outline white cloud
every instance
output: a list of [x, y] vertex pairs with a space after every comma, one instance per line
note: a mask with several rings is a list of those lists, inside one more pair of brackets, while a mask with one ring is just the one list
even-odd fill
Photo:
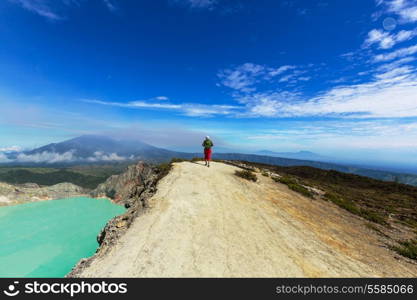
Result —
[[21, 147], [19, 146], [12, 146], [8, 147], [4, 147], [0, 148], [0, 152], [14, 152], [21, 151]]
[[169, 98], [165, 96], [159, 96], [154, 98], [157, 100], [165, 101], [170, 99]]
[[266, 93], [257, 93], [250, 95], [246, 95], [237, 99], [238, 101], [246, 106], [246, 110], [241, 116], [245, 117], [248, 116], [263, 117], [261, 116], [270, 117], [275, 117], [279, 116], [284, 117], [280, 114], [285, 106], [300, 101], [300, 95], [295, 93], [287, 92], [268, 92]]
[[388, 61], [399, 58], [411, 55], [417, 53], [417, 45], [415, 45], [408, 47], [399, 49], [392, 52], [381, 54], [375, 55], [373, 58], [373, 62], [381, 62]]
[[155, 102], [150, 103], [145, 101], [139, 100], [141, 101], [133, 101], [125, 103], [117, 102], [109, 102], [98, 100], [93, 100], [85, 99], [87, 100], [82, 100], [85, 102], [104, 105], [110, 106], [114, 106], [130, 108], [144, 108], [165, 109], [181, 109], [182, 107], [181, 105], [165, 103], [153, 103]]
[[133, 101], [126, 104], [130, 107], [143, 108], [151, 108], [170, 109], [180, 109], [181, 107], [181, 105], [172, 104], [150, 103], [143, 101]]
[[402, 30], [395, 34], [392, 34], [386, 31], [381, 30], [377, 29], [372, 29], [368, 34], [368, 36], [364, 43], [364, 47], [368, 47], [373, 44], [378, 44], [380, 49], [387, 49], [391, 48], [398, 43], [409, 40], [417, 36], [417, 29], [411, 30]]
[[[55, 21], [64, 20], [65, 18], [56, 12], [57, 10], [62, 11], [65, 7], [72, 6], [80, 6], [80, 0], [8, 0], [8, 1], [19, 5], [23, 8], [33, 13], [37, 14], [50, 20]], [[116, 12], [117, 8], [113, 0], [103, 0], [103, 4], [112, 12]]]
[[[339, 77], [341, 78], [332, 79], [334, 80], [329, 80], [330, 84], [331, 83], [339, 84], [347, 81], [349, 79], [346, 77]], [[361, 74], [361, 73], [361, 72], [357, 74], [359, 75], [363, 75], [365, 74]]]
[[108, 9], [112, 12], [118, 11], [117, 10], [117, 9], [116, 5], [111, 1], [113, 0], [103, 0], [104, 3]]
[[49, 152], [46, 151], [33, 154], [28, 154], [22, 153], [18, 154], [17, 158], [12, 161], [17, 162], [23, 162], [46, 163], [52, 163], [71, 162], [77, 160], [77, 159], [74, 155], [75, 150], [73, 150], [60, 154], [61, 153]]
[[400, 21], [404, 23], [409, 23], [416, 22], [417, 20], [417, 1], [415, 0], [378, 0], [377, 4], [384, 4], [386, 9], [386, 13], [390, 13], [395, 14], [400, 17]]
[[192, 6], [190, 7], [202, 8], [206, 8], [213, 7], [217, 2], [217, 0], [185, 0]]
[[381, 73], [375, 75], [376, 78], [381, 79], [389, 79], [399, 77], [405, 75], [411, 74], [414, 70], [415, 69], [409, 66], [402, 66], [400, 67], [394, 68], [385, 72]]
[[270, 69], [268, 74], [273, 77], [281, 74], [287, 71], [295, 68], [295, 66], [289, 65], [285, 65], [280, 67], [273, 69], [275, 68], [272, 68]]
[[51, 9], [50, 4], [48, 1], [44, 0], [8, 0], [14, 3], [18, 4], [22, 7], [27, 10], [37, 14], [51, 20], [60, 20], [63, 18], [57, 14]]
[[259, 116], [273, 117], [277, 115], [280, 109], [280, 102], [275, 101], [271, 101], [269, 98], [265, 97], [260, 97], [260, 99], [258, 99], [256, 104], [251, 107], [250, 112], [252, 114]]
[[405, 64], [416, 60], [416, 58], [414, 57], [406, 57], [399, 59], [390, 63], [388, 63], [381, 65], [377, 68], [377, 71], [382, 72], [386, 72], [397, 68]]
[[202, 117], [206, 116], [207, 117], [215, 115], [234, 115], [237, 111], [242, 109], [242, 107], [230, 105], [212, 105], [192, 104], [185, 104], [187, 105], [183, 105], [183, 113], [188, 116], [196, 116], [194, 117], [202, 116]]
[[413, 71], [408, 65], [382, 73], [378, 73], [374, 80], [368, 83], [344, 86], [337, 86], [311, 99], [302, 99], [300, 95], [288, 93], [258, 93], [242, 97], [237, 100], [245, 104], [247, 108], [245, 116], [262, 117], [293, 117], [320, 116], [350, 118], [388, 118], [417, 117], [417, 77], [413, 75]]
[[7, 163], [11, 161], [5, 154], [0, 152], [0, 163]]
[[[116, 153], [107, 154], [101, 151], [96, 151], [92, 157], [88, 157], [86, 160], [90, 162], [105, 161], [123, 161], [129, 159], [123, 156], [120, 156]], [[133, 159], [133, 157], [129, 157], [132, 159]]]
[[24, 163], [56, 163], [81, 162], [87, 162], [110, 161], [123, 161], [128, 159], [132, 159], [133, 157], [128, 158], [123, 156], [120, 156], [116, 153], [106, 153], [99, 151], [95, 152], [93, 156], [86, 158], [82, 158], [75, 155], [76, 150], [71, 150], [64, 153], [60, 153], [52, 152], [45, 151], [33, 154], [21, 153], [17, 155], [16, 159], [9, 159], [3, 154], [5, 153], [0, 153], [0, 162], [3, 163], [7, 162]]
[[306, 81], [311, 78], [307, 76], [299, 76], [302, 74], [306, 73], [306, 70], [302, 70], [295, 66], [291, 65], [285, 65], [278, 67], [269, 67], [251, 63], [247, 63], [240, 65], [233, 69], [228, 69], [222, 70], [216, 75], [219, 77], [221, 85], [225, 86], [240, 92], [247, 93], [256, 91], [255, 84], [272, 82], [275, 77], [281, 76], [278, 80], [278, 82], [284, 83], [288, 82], [293, 84], [299, 81]]
[[109, 102], [98, 100], [83, 100], [84, 102], [109, 106], [114, 106], [135, 109], [157, 109], [172, 110], [177, 111], [187, 116], [202, 117], [207, 117], [215, 115], [233, 115], [239, 110], [243, 109], [243, 107], [230, 105], [209, 105], [194, 103], [171, 104], [169, 103], [151, 103], [144, 101], [133, 101], [125, 103], [117, 102]]
[[180, 5], [184, 5], [189, 7], [193, 9], [207, 9], [211, 10], [212, 9], [217, 5], [218, 1], [219, 0], [171, 0], [172, 2]]
[[344, 58], [348, 60], [353, 60], [354, 56], [355, 58], [356, 52], [357, 51], [349, 51], [349, 52], [341, 54], [340, 57]]
[[287, 75], [284, 76], [279, 79], [279, 82], [287, 82], [293, 84], [294, 84], [300, 81], [307, 81], [311, 79], [311, 77], [309, 76], [300, 76], [308, 71], [302, 70], [295, 70], [293, 71]]
[[241, 65], [234, 69], [226, 69], [219, 72], [218, 76], [221, 80], [221, 84], [227, 87], [243, 92], [249, 92], [254, 91], [253, 85], [259, 80], [259, 76], [265, 75], [265, 67], [256, 64], [250, 63], [246, 63]]
[[305, 8], [301, 8], [297, 9], [297, 14], [301, 16], [306, 15], [308, 14], [309, 10]]

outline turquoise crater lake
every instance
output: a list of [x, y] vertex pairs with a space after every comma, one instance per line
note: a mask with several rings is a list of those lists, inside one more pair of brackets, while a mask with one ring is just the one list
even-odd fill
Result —
[[95, 199], [83, 197], [37, 202], [5, 207], [0, 207], [0, 277], [64, 277], [81, 258], [93, 255], [98, 247], [96, 236], [109, 220], [125, 211], [124, 207], [112, 203], [106, 199]]

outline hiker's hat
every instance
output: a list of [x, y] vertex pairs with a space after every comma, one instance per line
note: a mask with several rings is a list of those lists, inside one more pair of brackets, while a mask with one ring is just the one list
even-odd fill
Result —
[[206, 139], [210, 139], [210, 137], [208, 136], [206, 136]]

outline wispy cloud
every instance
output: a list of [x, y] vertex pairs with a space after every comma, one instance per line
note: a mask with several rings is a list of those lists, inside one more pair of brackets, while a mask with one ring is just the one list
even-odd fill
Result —
[[17, 155], [17, 157], [12, 159], [8, 158], [4, 155], [0, 154], [0, 162], [27, 163], [46, 163], [51, 164], [58, 163], [81, 162], [87, 162], [110, 161], [123, 161], [136, 158], [132, 156], [130, 157], [121, 156], [116, 153], [105, 153], [101, 151], [94, 152], [92, 156], [87, 157], [83, 157], [77, 156], [75, 150], [70, 150], [63, 153], [45, 151], [41, 152], [33, 153], [21, 153]]
[[250, 63], [245, 63], [233, 69], [228, 69], [222, 70], [218, 73], [218, 77], [221, 81], [221, 85], [243, 92], [251, 92], [257, 89], [252, 86], [259, 81], [259, 76], [265, 76], [265, 67], [256, 64]]
[[154, 99], [162, 101], [166, 101], [170, 99], [169, 98], [165, 96], [157, 96], [159, 97], [155, 97]]
[[408, 56], [410, 57], [405, 57], [397, 60], [391, 61], [393, 62], [383, 64], [378, 66], [378, 67], [376, 70], [381, 73], [390, 71], [406, 64], [412, 62], [416, 60], [416, 58], [414, 57]]
[[60, 153], [50, 152], [45, 151], [40, 153], [30, 154], [21, 153], [17, 156], [18, 157], [12, 161], [14, 162], [18, 162], [23, 163], [27, 162], [44, 163], [53, 163], [68, 162], [77, 160], [76, 156], [74, 155], [75, 151], [68, 151], [64, 153]]
[[[64, 16], [58, 13], [58, 11], [63, 11], [66, 7], [73, 6], [81, 7], [82, 2], [87, 0], [8, 0], [9, 2], [14, 3], [19, 5], [23, 8], [33, 13], [37, 14], [50, 20], [55, 21], [64, 20], [65, 18]], [[108, 11], [114, 12], [118, 9], [115, 4], [115, 0], [102, 0], [104, 5], [110, 10]]]
[[297, 9], [297, 14], [301, 16], [307, 15], [309, 11], [308, 9], [304, 8], [301, 8]]
[[270, 75], [272, 77], [279, 75], [286, 72], [286, 71], [291, 70], [297, 67], [290, 65], [285, 65], [277, 68], [270, 68], [269, 71], [268, 75]]
[[377, 5], [384, 7], [384, 12], [394, 14], [399, 17], [401, 22], [406, 23], [411, 23], [417, 21], [417, 1], [413, 0], [377, 0]]
[[116, 12], [118, 9], [116, 5], [114, 4], [113, 0], [103, 0], [104, 3], [108, 9], [112, 12]]
[[412, 55], [416, 53], [417, 53], [417, 44], [415, 45], [398, 49], [394, 51], [386, 53], [378, 54], [373, 57], [373, 62], [383, 62], [392, 60], [403, 57]]
[[0, 152], [0, 163], [7, 163], [11, 161], [6, 155], [6, 154]]
[[240, 92], [246, 93], [253, 92], [257, 90], [256, 84], [269, 83], [274, 82], [277, 77], [278, 82], [285, 83], [283, 82], [295, 83], [299, 81], [306, 81], [311, 78], [308, 76], [299, 76], [306, 73], [308, 71], [303, 70], [296, 66], [290, 65], [284, 65], [277, 67], [265, 66], [252, 63], [245, 63], [234, 68], [230, 68], [219, 71], [217, 75], [220, 80], [220, 85], [227, 87]]
[[0, 152], [15, 152], [20, 151], [23, 149], [19, 146], [11, 146], [9, 147], [0, 147]]
[[392, 34], [386, 31], [381, 30], [377, 29], [372, 29], [368, 34], [368, 36], [364, 43], [364, 47], [368, 47], [373, 44], [378, 44], [380, 49], [387, 49], [391, 48], [397, 44], [405, 41], [413, 39], [417, 34], [417, 29], [411, 30], [402, 30], [395, 34]]
[[37, 14], [48, 19], [53, 20], [59, 20], [64, 19], [56, 13], [51, 7], [50, 2], [46, 0], [9, 0], [10, 2], [15, 3], [27, 10]]
[[218, 4], [218, 0], [171, 0], [173, 3], [181, 5], [187, 6], [193, 9], [207, 9], [211, 10], [212, 9]]
[[85, 99], [84, 102], [98, 104], [110, 106], [115, 106], [129, 108], [146, 108], [167, 109], [180, 109], [183, 107], [180, 105], [173, 104], [157, 103], [151, 103], [143, 101], [131, 101], [126, 103], [120, 102], [110, 102], [99, 100], [95, 100]]
[[306, 73], [308, 72], [304, 70], [294, 70], [294, 71], [287, 75], [280, 78], [279, 81], [280, 82], [287, 82], [293, 84], [295, 84], [301, 81], [309, 81], [311, 78], [311, 76], [300, 76]]
[[209, 105], [194, 103], [185, 103], [179, 104], [165, 103], [159, 103], [143, 101], [117, 102], [111, 102], [99, 100], [93, 100], [85, 99], [84, 102], [109, 106], [114, 106], [135, 109], [159, 109], [175, 111], [187, 116], [200, 117], [208, 117], [216, 115], [234, 115], [238, 111], [243, 108], [239, 106], [229, 105]]
[[277, 117], [281, 118], [298, 117], [314, 117], [365, 118], [390, 118], [417, 117], [417, 104], [416, 100], [417, 90], [417, 79], [415, 67], [410, 66], [399, 66], [396, 68], [388, 70], [383, 68], [375, 75], [373, 80], [367, 83], [346, 85], [337, 86], [308, 100], [300, 94], [288, 92], [273, 92], [255, 93], [238, 98], [239, 102], [246, 105], [246, 109], [245, 116], [262, 117]]
[[129, 159], [134, 159], [134, 156], [132, 156], [128, 158], [124, 156], [120, 156], [116, 153], [112, 153], [108, 154], [101, 151], [96, 151], [93, 156], [86, 158], [85, 160], [90, 162], [105, 161], [123, 161]]

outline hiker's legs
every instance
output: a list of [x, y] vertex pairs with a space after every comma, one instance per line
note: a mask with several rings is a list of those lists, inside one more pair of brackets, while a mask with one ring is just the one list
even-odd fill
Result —
[[205, 166], [208, 166], [209, 168], [211, 157], [211, 149], [207, 148], [208, 149], [204, 149], [204, 156], [205, 162]]
[[207, 166], [210, 167], [211, 154], [211, 152], [212, 154], [211, 149], [206, 149], [206, 154]]

